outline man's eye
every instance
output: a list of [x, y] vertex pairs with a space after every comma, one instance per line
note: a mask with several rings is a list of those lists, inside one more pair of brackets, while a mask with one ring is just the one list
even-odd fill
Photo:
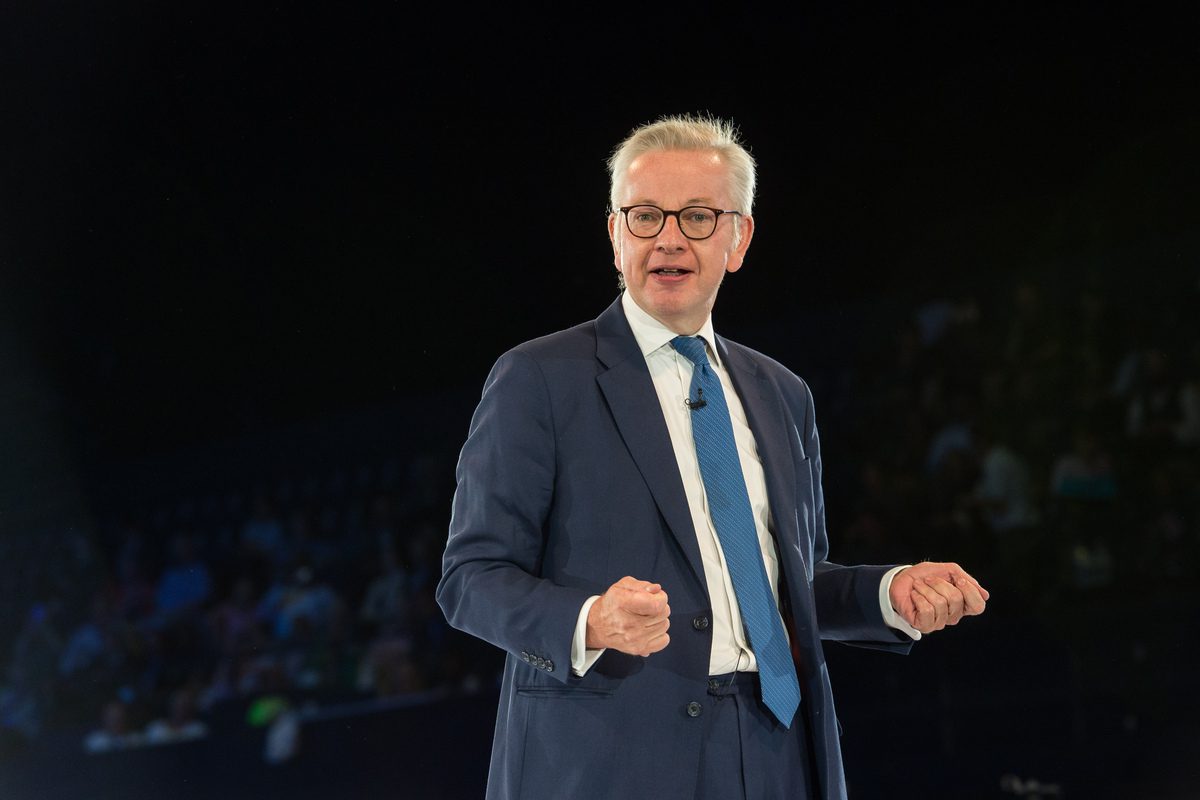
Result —
[[712, 221], [714, 215], [710, 212], [699, 210], [694, 210], [688, 213], [688, 220], [697, 224], [706, 224]]

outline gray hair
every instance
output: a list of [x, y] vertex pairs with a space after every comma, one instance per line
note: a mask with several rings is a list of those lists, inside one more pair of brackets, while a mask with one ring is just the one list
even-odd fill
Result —
[[756, 184], [755, 160], [741, 142], [740, 132], [732, 121], [724, 120], [706, 113], [662, 116], [657, 121], [639, 126], [614, 150], [607, 163], [610, 176], [610, 213], [620, 206], [620, 193], [629, 165], [640, 155], [653, 151], [690, 150], [714, 150], [729, 167], [731, 198], [736, 210], [747, 216], [751, 216]]

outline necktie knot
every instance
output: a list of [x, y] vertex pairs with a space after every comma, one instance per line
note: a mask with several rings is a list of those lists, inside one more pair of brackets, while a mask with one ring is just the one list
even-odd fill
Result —
[[693, 336], [677, 336], [671, 341], [672, 346], [695, 365], [701, 367], [708, 365], [709, 361], [706, 352], [705, 342], [702, 338]]

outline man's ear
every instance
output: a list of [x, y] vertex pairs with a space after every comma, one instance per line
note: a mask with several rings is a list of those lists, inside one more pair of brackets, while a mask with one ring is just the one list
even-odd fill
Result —
[[618, 231], [618, 214], [612, 212], [608, 219], [608, 231], [610, 240], [613, 250], [613, 262], [617, 276], [618, 287], [623, 291], [626, 287], [621, 262], [621, 240]]
[[739, 270], [742, 265], [754, 232], [754, 220], [752, 216], [744, 216], [738, 215], [737, 220], [739, 237], [737, 243], [730, 252], [726, 262], [726, 271], [731, 273]]
[[608, 233], [613, 250], [614, 256], [614, 263], [618, 270], [620, 269], [619, 256], [619, 248], [620, 246], [616, 227], [618, 216], [615, 212], [609, 215], [607, 223]]

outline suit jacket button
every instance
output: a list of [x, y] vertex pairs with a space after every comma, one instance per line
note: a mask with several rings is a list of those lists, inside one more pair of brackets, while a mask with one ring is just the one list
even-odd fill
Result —
[[554, 665], [552, 660], [547, 659], [546, 662], [546, 668], [545, 666], [547, 672], [553, 672], [554, 668]]
[[689, 717], [695, 718], [701, 715], [703, 708], [699, 702], [693, 701], [687, 704], [686, 711]]
[[701, 615], [694, 618], [692, 621], [693, 626], [695, 630], [700, 631], [706, 630], [710, 626], [710, 621], [708, 617], [704, 615]]
[[521, 651], [521, 657], [524, 661], [528, 663], [531, 659], [530, 654], [526, 651]]
[[545, 668], [545, 659], [540, 656], [536, 658], [536, 666], [539, 668]]

